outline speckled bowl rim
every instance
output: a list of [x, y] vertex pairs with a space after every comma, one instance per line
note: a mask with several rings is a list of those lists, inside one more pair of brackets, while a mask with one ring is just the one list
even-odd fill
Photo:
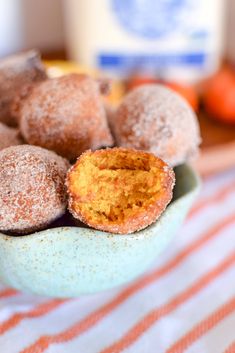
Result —
[[189, 190], [185, 192], [181, 195], [176, 197], [167, 207], [158, 220], [157, 220], [149, 226], [139, 231], [133, 233], [127, 234], [123, 234], [111, 233], [97, 230], [93, 228], [88, 227], [87, 228], [85, 224], [84, 227], [68, 226], [63, 226], [45, 229], [43, 230], [28, 234], [13, 235], [5, 234], [0, 232], [0, 236], [7, 241], [10, 237], [12, 241], [18, 241], [21, 239], [28, 240], [32, 237], [39, 237], [46, 235], [53, 236], [53, 232], [58, 233], [58, 232], [69, 231], [69, 229], [78, 229], [79, 236], [83, 236], [82, 231], [84, 229], [84, 236], [87, 236], [87, 233], [89, 233], [89, 237], [95, 237], [100, 236], [113, 239], [116, 238], [135, 239], [141, 239], [141, 237], [146, 237], [146, 233], [151, 233], [154, 227], [155, 233], [160, 226], [161, 228], [161, 224], [167, 215], [166, 210], [169, 210], [176, 205], [175, 204], [179, 202], [193, 193], [199, 193], [200, 188], [201, 184], [201, 180], [199, 176], [193, 167], [186, 163], [182, 165], [187, 169], [190, 176], [191, 181], [193, 181], [193, 186]]

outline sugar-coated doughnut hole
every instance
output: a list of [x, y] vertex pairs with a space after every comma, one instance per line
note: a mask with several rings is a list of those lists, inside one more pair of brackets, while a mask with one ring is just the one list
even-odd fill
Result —
[[70, 210], [75, 217], [95, 228], [116, 233], [130, 233], [146, 227], [158, 218], [165, 208], [171, 199], [174, 182], [174, 172], [162, 160], [149, 153], [128, 149], [115, 148], [92, 152], [90, 151], [84, 153], [70, 171], [67, 178], [67, 185], [70, 197], [69, 202]]
[[24, 145], [5, 148], [0, 153], [0, 231], [14, 233], [27, 233], [44, 228], [51, 222], [62, 215], [66, 209], [67, 199], [64, 181], [69, 164], [66, 160], [52, 152], [35, 146]]
[[195, 114], [187, 102], [179, 95], [172, 90], [160, 84], [148, 84], [136, 88], [126, 95], [118, 108], [112, 121], [112, 128], [114, 132], [117, 143], [120, 146], [148, 151], [153, 153], [172, 166], [181, 164], [191, 159], [197, 155], [198, 151], [198, 146], [201, 142], [198, 122]]
[[104, 146], [109, 146], [113, 144], [113, 140], [107, 124], [105, 111], [100, 91], [107, 87], [97, 81], [85, 75], [73, 74], [72, 74], [48, 80], [37, 85], [32, 90], [28, 97], [22, 102], [22, 106], [20, 110], [20, 126], [22, 135], [29, 144], [36, 145], [52, 150], [70, 160], [74, 160], [83, 152], [87, 149], [95, 149]]

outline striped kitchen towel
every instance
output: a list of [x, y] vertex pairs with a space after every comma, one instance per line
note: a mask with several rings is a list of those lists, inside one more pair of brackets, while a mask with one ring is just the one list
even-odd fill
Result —
[[228, 172], [206, 180], [198, 200], [181, 229], [168, 248], [156, 261], [150, 270], [142, 277], [124, 287], [89, 296], [65, 300], [52, 299], [24, 294], [0, 285], [0, 353], [116, 353], [120, 352], [131, 353], [179, 353], [183, 352], [194, 353], [235, 353], [235, 169]]

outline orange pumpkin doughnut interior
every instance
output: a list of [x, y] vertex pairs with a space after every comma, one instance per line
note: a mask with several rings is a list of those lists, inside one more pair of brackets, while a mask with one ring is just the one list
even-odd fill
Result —
[[172, 190], [174, 183], [174, 173], [162, 160], [149, 153], [128, 149], [116, 148], [92, 152], [89, 151], [83, 154], [69, 172], [67, 182], [70, 198], [69, 202], [71, 211], [75, 217], [95, 228], [117, 233], [129, 233], [144, 228], [155, 220], [165, 208], [172, 197]]

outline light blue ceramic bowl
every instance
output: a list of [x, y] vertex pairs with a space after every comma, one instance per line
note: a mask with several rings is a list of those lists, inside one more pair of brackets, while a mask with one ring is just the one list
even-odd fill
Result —
[[168, 244], [184, 219], [198, 193], [200, 183], [196, 174], [187, 164], [176, 168], [176, 183], [173, 202], [167, 208], [159, 220], [149, 227], [139, 232], [128, 235], [120, 235], [107, 233], [86, 228], [72, 227], [62, 227], [41, 231], [30, 235], [13, 237], [0, 233], [0, 279], [8, 285], [17, 289], [38, 294], [57, 297], [72, 297], [84, 294], [100, 291], [120, 285], [133, 279], [145, 271]]

